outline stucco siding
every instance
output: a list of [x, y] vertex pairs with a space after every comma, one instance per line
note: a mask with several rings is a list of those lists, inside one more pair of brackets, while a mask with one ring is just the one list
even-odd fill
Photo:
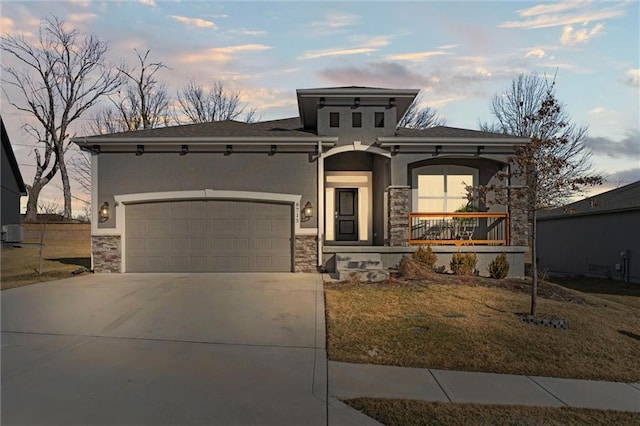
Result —
[[604, 213], [604, 214], [538, 219], [538, 257], [540, 267], [554, 273], [591, 276], [609, 276], [614, 279], [623, 279], [622, 272], [615, 265], [623, 265], [622, 251], [628, 250], [629, 262], [629, 274], [631, 281], [640, 283], [640, 211]]
[[[140, 156], [104, 153], [99, 155], [98, 164], [99, 175], [98, 184], [98, 203], [114, 202], [114, 195], [154, 192], [199, 190], [203, 189], [298, 194], [302, 196], [301, 202], [311, 201], [312, 205], [317, 206], [317, 163], [310, 161], [308, 154], [276, 154], [276, 155], [237, 153], [226, 156], [219, 154], [190, 154], [183, 156], [168, 154], [144, 154]], [[115, 210], [107, 222], [100, 224], [100, 228], [113, 228], [115, 224]], [[317, 224], [317, 214], [311, 220], [301, 225], [307, 228], [315, 228]]]

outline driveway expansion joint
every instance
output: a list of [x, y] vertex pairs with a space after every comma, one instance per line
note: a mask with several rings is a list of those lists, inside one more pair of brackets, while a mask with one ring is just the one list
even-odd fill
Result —
[[166, 339], [142, 337], [120, 336], [89, 335], [83, 334], [72, 334], [48, 332], [36, 332], [22, 331], [2, 330], [1, 333], [25, 334], [32, 335], [54, 336], [73, 337], [83, 337], [89, 339], [107, 339], [122, 340], [147, 341], [173, 343], [180, 343], [210, 345], [249, 347], [279, 348], [288, 349], [309, 349], [314, 350], [325, 348], [311, 346], [289, 345], [265, 344], [241, 343], [206, 341], [190, 340], [170, 339]]

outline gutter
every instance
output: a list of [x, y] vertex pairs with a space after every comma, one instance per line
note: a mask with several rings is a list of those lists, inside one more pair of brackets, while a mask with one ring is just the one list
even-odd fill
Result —
[[[302, 144], [315, 145], [319, 142], [317, 136], [303, 137], [216, 137], [209, 136], [191, 137], [170, 136], [168, 137], [119, 137], [91, 136], [93, 137], [74, 138], [70, 141], [77, 144], [91, 145], [102, 143], [107, 143], [115, 145], [124, 143], [127, 144], [170, 144], [175, 143], [191, 145], [222, 145], [231, 144], [237, 142], [249, 145], [297, 145]], [[338, 137], [329, 137], [321, 139], [320, 143], [338, 143]]]
[[531, 139], [525, 138], [460, 138], [457, 140], [451, 137], [378, 137], [377, 140], [381, 147], [391, 147], [396, 145], [403, 146], [428, 145], [443, 145], [466, 146], [474, 146], [478, 145], [491, 146], [503, 146], [506, 144], [520, 144], [529, 143]]

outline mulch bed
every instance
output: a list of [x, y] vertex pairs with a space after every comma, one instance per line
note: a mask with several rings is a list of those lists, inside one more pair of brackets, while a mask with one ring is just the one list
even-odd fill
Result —
[[[389, 281], [389, 285], [399, 285], [411, 283], [421, 285], [454, 285], [479, 286], [491, 288], [499, 288], [518, 293], [531, 294], [531, 279], [495, 279], [484, 277], [465, 275], [455, 275], [448, 273], [444, 273], [430, 271], [420, 265], [420, 263], [408, 258], [404, 258], [399, 270], [393, 273]], [[584, 299], [570, 290], [555, 284], [539, 281], [537, 291], [537, 295], [542, 298], [558, 301], [572, 303], [582, 305], [588, 303]]]

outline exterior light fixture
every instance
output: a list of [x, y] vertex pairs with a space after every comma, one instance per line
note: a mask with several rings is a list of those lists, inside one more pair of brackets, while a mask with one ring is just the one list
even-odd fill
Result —
[[104, 222], [108, 220], [110, 215], [110, 209], [109, 204], [108, 202], [104, 202], [102, 206], [100, 208], [98, 213], [99, 217], [99, 222]]
[[135, 155], [138, 156], [142, 155], [144, 152], [144, 145], [137, 145]]
[[301, 220], [302, 222], [306, 222], [310, 220], [313, 216], [313, 207], [310, 202], [311, 201], [307, 201], [302, 210], [302, 216]]
[[321, 97], [319, 101], [319, 107], [322, 108], [325, 106], [325, 98], [323, 97]]
[[360, 106], [360, 99], [361, 98], [357, 97], [354, 99], [354, 103], [353, 108], [356, 109]]

